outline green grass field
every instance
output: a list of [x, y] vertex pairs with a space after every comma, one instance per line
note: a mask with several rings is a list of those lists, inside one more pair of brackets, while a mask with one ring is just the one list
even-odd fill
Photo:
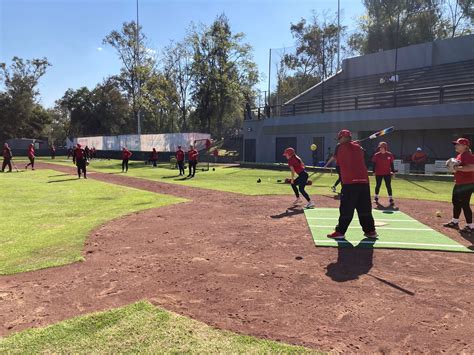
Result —
[[66, 264], [81, 260], [85, 238], [93, 228], [112, 219], [137, 211], [166, 205], [183, 201], [182, 199], [114, 185], [92, 180], [78, 180], [74, 176], [62, 174], [51, 170], [37, 170], [25, 172], [0, 174], [0, 186], [2, 186], [2, 232], [0, 236], [0, 274], [10, 274]]
[[73, 353], [77, 354], [118, 353], [200, 353], [215, 354], [219, 353], [286, 354], [318, 353], [309, 349], [251, 337], [238, 335], [233, 333], [212, 328], [202, 323], [164, 310], [156, 307], [147, 302], [139, 302], [128, 306], [108, 311], [75, 318], [44, 328], [27, 330], [0, 340], [0, 353], [20, 353], [24, 354], [39, 353]]
[[[251, 169], [235, 167], [216, 167], [216, 171], [203, 172], [198, 170], [194, 179], [184, 180], [176, 176], [178, 171], [170, 168], [170, 164], [160, 164], [158, 168], [153, 169], [139, 161], [132, 161], [127, 175], [140, 178], [164, 182], [231, 192], [253, 195], [288, 194], [293, 194], [289, 184], [277, 183], [277, 180], [283, 180], [290, 176], [289, 172], [258, 169]], [[406, 198], [441, 201], [450, 201], [453, 183], [445, 181], [421, 180], [402, 178], [395, 178], [392, 184], [395, 198]], [[336, 174], [316, 173], [312, 178], [314, 185], [308, 188], [309, 192], [317, 195], [330, 193], [330, 188], [337, 178]], [[120, 161], [116, 160], [92, 161], [88, 169], [106, 173], [116, 173], [121, 171]], [[71, 161], [67, 162], [63, 159], [56, 159], [53, 163], [72, 166]], [[388, 195], [383, 185], [380, 193], [382, 197]], [[373, 178], [371, 184], [373, 191], [375, 184]], [[261, 179], [261, 183], [257, 183], [257, 179]], [[49, 158], [46, 162], [52, 162]]]

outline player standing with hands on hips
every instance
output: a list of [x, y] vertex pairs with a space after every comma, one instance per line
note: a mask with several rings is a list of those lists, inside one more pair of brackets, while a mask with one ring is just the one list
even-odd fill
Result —
[[122, 159], [122, 173], [127, 172], [128, 172], [129, 162], [129, 160], [132, 155], [132, 154], [125, 146], [124, 148], [123, 146], [121, 155]]
[[179, 176], [184, 176], [185, 174], [184, 164], [185, 154], [181, 146], [176, 147], [178, 148], [175, 155], [177, 163], [179, 170]]
[[471, 234], [474, 229], [473, 217], [470, 205], [470, 201], [472, 194], [474, 191], [474, 156], [471, 151], [470, 146], [470, 141], [465, 138], [460, 138], [451, 143], [455, 144], [455, 149], [458, 154], [456, 158], [459, 165], [454, 166], [454, 172], [455, 184], [452, 195], [453, 212], [453, 216], [452, 220], [443, 226], [455, 229], [459, 229], [459, 218], [463, 210], [467, 225], [461, 231], [465, 233]]
[[379, 194], [381, 186], [384, 180], [386, 187], [388, 193], [390, 206], [394, 207], [394, 202], [392, 192], [391, 180], [395, 172], [394, 165], [394, 157], [392, 153], [388, 151], [388, 144], [385, 142], [380, 142], [378, 146], [378, 152], [373, 156], [372, 161], [374, 166], [373, 167], [376, 179], [376, 183], [374, 201], [377, 205], [379, 201]]
[[[283, 155], [288, 161], [288, 165], [291, 171], [291, 185], [296, 197], [295, 205], [301, 203], [300, 192], [307, 201], [306, 208], [313, 208], [314, 204], [311, 199], [307, 192], [305, 191], [305, 187], [307, 184], [309, 176], [305, 169], [305, 166], [302, 160], [296, 153], [294, 148], [289, 147], [285, 149]], [[299, 176], [295, 179], [295, 175]]]
[[364, 151], [357, 141], [352, 141], [352, 133], [348, 130], [341, 130], [338, 134], [338, 144], [335, 151], [335, 157], [340, 167], [342, 182], [342, 187], [339, 210], [340, 212], [339, 220], [334, 232], [327, 235], [328, 238], [335, 239], [345, 239], [345, 234], [353, 218], [354, 211], [357, 210], [360, 224], [362, 227], [365, 237], [371, 239], [377, 239], [378, 235], [375, 229], [375, 223], [372, 214], [372, 207], [368, 173], [364, 157]]

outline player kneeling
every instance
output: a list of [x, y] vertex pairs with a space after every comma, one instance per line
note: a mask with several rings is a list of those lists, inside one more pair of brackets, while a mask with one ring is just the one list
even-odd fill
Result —
[[[305, 190], [305, 186], [308, 184], [308, 180], [309, 176], [305, 169], [305, 165], [299, 156], [295, 152], [294, 148], [289, 147], [284, 150], [283, 156], [288, 160], [288, 164], [290, 168], [291, 172], [291, 185], [296, 197], [295, 205], [301, 203], [300, 192], [307, 201], [306, 208], [313, 208], [314, 205], [310, 197]], [[299, 176], [295, 179], [296, 174]]]

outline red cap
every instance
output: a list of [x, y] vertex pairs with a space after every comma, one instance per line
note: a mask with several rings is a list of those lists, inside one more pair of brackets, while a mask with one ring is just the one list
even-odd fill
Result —
[[81, 148], [81, 144], [77, 143], [77, 147], [80, 148]]
[[470, 141], [466, 138], [458, 138], [457, 140], [452, 142], [454, 144], [459, 144], [464, 145], [470, 147]]
[[296, 154], [295, 151], [295, 149], [291, 147], [287, 147], [289, 148], [286, 148], [283, 154], [283, 156], [288, 156], [290, 157]]
[[337, 138], [340, 139], [343, 137], [351, 137], [352, 135], [350, 131], [346, 129], [342, 129], [344, 130], [339, 131]]

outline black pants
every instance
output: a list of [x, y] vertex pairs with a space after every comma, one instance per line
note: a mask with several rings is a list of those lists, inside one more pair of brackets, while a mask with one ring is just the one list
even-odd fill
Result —
[[86, 179], [86, 160], [84, 159], [76, 159], [77, 172], [79, 179], [81, 176], [81, 171]]
[[177, 163], [179, 170], [179, 175], [184, 175], [185, 173], [184, 165], [184, 161], [177, 161]]
[[29, 162], [26, 166], [26, 167], [31, 166], [33, 170], [34, 168], [34, 164], [35, 158], [33, 158], [29, 157], [30, 164]]
[[8, 165], [9, 171], [10, 172], [12, 172], [12, 167], [11, 158], [4, 158], [1, 171], [3, 172]]
[[156, 159], [152, 159], [151, 161], [153, 165], [153, 167], [157, 167], [157, 160]]
[[197, 163], [197, 161], [189, 161], [189, 175], [187, 176], [192, 176], [194, 177], [195, 175]]
[[464, 184], [462, 185], [455, 185], [453, 189], [452, 199], [453, 207], [453, 217], [458, 220], [463, 210], [465, 218], [468, 224], [472, 223], [473, 220], [472, 215], [472, 211], [470, 205], [470, 201], [472, 194], [474, 191], [474, 184]]
[[335, 168], [338, 175], [338, 179], [336, 181], [333, 186], [335, 187], [340, 183], [341, 183], [340, 167], [339, 166], [335, 166], [337, 167]]
[[303, 170], [294, 181], [292, 185], [291, 185], [294, 192], [297, 198], [299, 198], [299, 194], [303, 195], [303, 196], [308, 202], [311, 200], [310, 197], [305, 190], [305, 187], [307, 183], [309, 177], [307, 172]]
[[354, 211], [357, 210], [359, 221], [365, 234], [375, 231], [374, 220], [372, 214], [372, 208], [369, 184], [343, 184], [342, 189], [339, 208], [340, 214], [338, 225], [336, 227], [336, 231], [340, 233], [345, 234], [353, 218]]
[[123, 161], [122, 159], [122, 172], [126, 171], [127, 173], [128, 171], [129, 160], [128, 159], [124, 159]]
[[387, 192], [389, 196], [392, 196], [391, 177], [391, 175], [376, 175], [376, 180], [375, 195], [377, 195], [379, 194], [382, 182], [383, 181], [384, 181], [386, 186]]

